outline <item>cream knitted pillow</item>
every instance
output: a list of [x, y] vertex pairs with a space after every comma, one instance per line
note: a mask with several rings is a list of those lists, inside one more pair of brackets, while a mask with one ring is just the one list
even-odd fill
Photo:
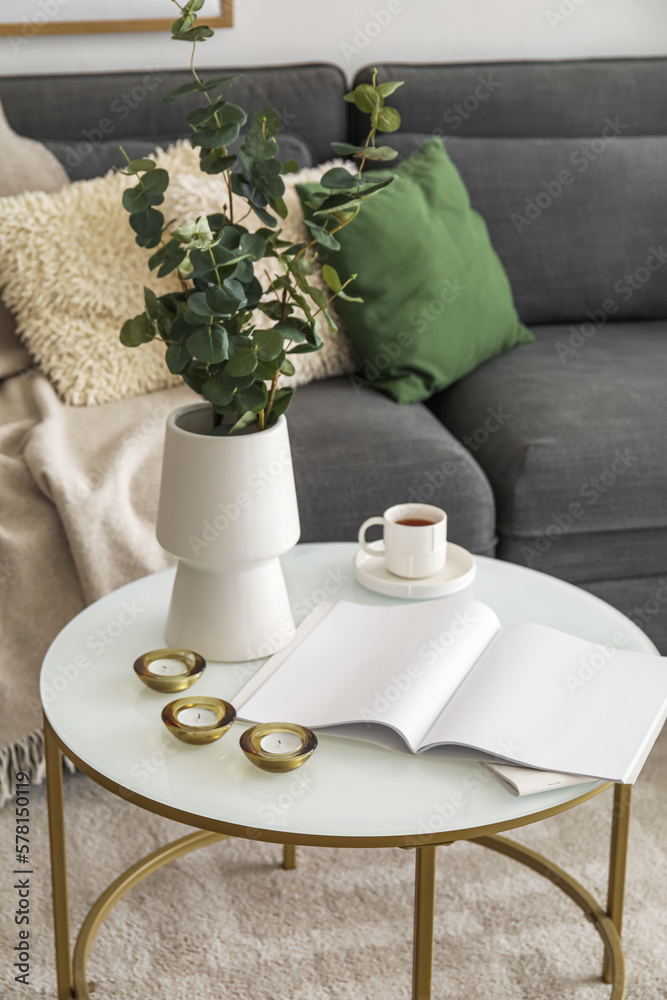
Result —
[[[148, 266], [150, 252], [137, 246], [121, 201], [122, 190], [135, 181], [113, 171], [102, 177], [78, 182], [51, 194], [35, 192], [0, 199], [0, 284], [6, 304], [15, 312], [19, 334], [65, 401], [75, 405], [98, 404], [176, 384], [181, 380], [169, 372], [164, 361], [164, 344], [149, 343], [134, 351], [119, 342], [121, 323], [143, 310], [143, 285], [159, 294], [180, 288], [177, 277], [158, 279]], [[198, 169], [197, 152], [185, 141], [155, 155], [158, 165], [176, 174]], [[174, 217], [168, 196], [161, 208], [167, 220]]]
[[[98, 404], [159, 389], [182, 381], [167, 370], [161, 341], [130, 350], [119, 343], [119, 331], [124, 321], [142, 311], [144, 285], [159, 295], [181, 287], [175, 274], [159, 280], [148, 266], [150, 252], [137, 246], [121, 201], [122, 191], [135, 181], [112, 171], [103, 177], [79, 182], [52, 194], [34, 192], [0, 199], [0, 284], [6, 304], [15, 312], [19, 334], [65, 401], [75, 405]], [[172, 181], [160, 208], [166, 219], [180, 222], [219, 208], [221, 179], [200, 174], [198, 152], [185, 140], [155, 154], [156, 163], [169, 171]], [[314, 355], [293, 355], [301, 362], [295, 382], [355, 370], [351, 349], [341, 335], [334, 340], [321, 330], [327, 347]], [[287, 200], [301, 215], [294, 183], [320, 177], [323, 170], [288, 176]]]

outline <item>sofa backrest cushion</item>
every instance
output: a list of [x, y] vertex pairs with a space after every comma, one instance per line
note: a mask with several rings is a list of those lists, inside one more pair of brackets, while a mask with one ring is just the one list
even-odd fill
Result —
[[[601, 319], [659, 318], [667, 315], [667, 198], [664, 191], [667, 174], [667, 136], [602, 139], [549, 139], [447, 138], [444, 142], [468, 189], [473, 207], [484, 216], [493, 245], [509, 276], [518, 313], [525, 324], [588, 321], [592, 314]], [[409, 156], [427, 137], [401, 132], [391, 139], [402, 156]]]
[[[98, 144], [86, 143], [81, 150], [77, 150], [77, 145], [61, 140], [47, 140], [44, 144], [56, 157], [66, 169], [72, 181], [87, 180], [104, 174], [114, 167], [123, 167], [126, 161], [120, 149], [121, 144], [130, 159], [143, 158], [152, 154], [156, 148], [167, 149], [179, 138], [187, 138], [186, 125], [181, 136], [153, 136], [147, 139], [129, 138], [119, 141], [105, 141]], [[300, 137], [288, 132], [282, 131], [277, 135], [278, 155], [281, 160], [295, 160], [301, 169], [314, 166], [313, 156], [310, 149]], [[228, 148], [230, 152], [236, 152], [241, 139]]]
[[[664, 193], [667, 174], [667, 111], [663, 96], [667, 83], [667, 59], [448, 66], [379, 66], [378, 80], [405, 79], [407, 83], [390, 97], [403, 116], [401, 131], [387, 138], [402, 156], [409, 156], [431, 134], [441, 135], [468, 188], [473, 205], [486, 220], [493, 245], [507, 270], [519, 315], [524, 323], [575, 322], [612, 319], [667, 317], [667, 199]], [[361, 139], [357, 118], [353, 115], [353, 140]], [[362, 70], [355, 83], [368, 81], [369, 73]]]
[[[0, 94], [9, 122], [18, 133], [41, 140], [55, 152], [74, 180], [100, 175], [117, 163], [120, 144], [132, 155], [144, 155], [157, 146], [165, 147], [190, 133], [184, 117], [202, 101], [197, 95], [166, 105], [162, 102], [165, 94], [192, 79], [189, 71], [157, 71], [0, 78]], [[302, 166], [331, 158], [331, 141], [347, 139], [347, 105], [341, 100], [347, 88], [343, 71], [327, 64], [237, 69], [200, 70], [202, 77], [239, 74], [228, 95], [251, 115], [266, 106], [276, 107], [282, 119], [283, 131], [307, 146], [310, 154], [303, 154], [303, 146], [287, 148], [287, 158], [297, 159]]]

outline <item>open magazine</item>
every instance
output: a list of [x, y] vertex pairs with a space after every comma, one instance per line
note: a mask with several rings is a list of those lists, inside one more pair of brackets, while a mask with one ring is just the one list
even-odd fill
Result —
[[394, 730], [411, 752], [465, 757], [627, 783], [634, 782], [667, 716], [667, 658], [604, 647], [539, 624], [515, 623], [502, 626], [492, 609], [477, 601], [452, 602], [451, 598], [399, 606], [369, 606], [344, 601], [318, 607], [299, 629], [294, 643], [268, 660], [234, 700], [240, 717], [255, 722], [291, 721], [316, 729], [366, 724], [365, 737], [383, 743], [380, 726]]

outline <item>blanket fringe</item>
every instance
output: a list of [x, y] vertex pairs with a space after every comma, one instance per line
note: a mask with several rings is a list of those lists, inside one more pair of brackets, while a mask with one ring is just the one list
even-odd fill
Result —
[[[44, 741], [43, 732], [40, 728], [12, 745], [0, 750], [0, 809], [10, 799], [14, 797], [16, 780], [16, 774], [22, 772], [28, 775], [32, 786], [37, 786], [43, 783], [46, 771], [45, 764]], [[64, 769], [69, 772], [74, 772], [74, 765], [63, 756]]]

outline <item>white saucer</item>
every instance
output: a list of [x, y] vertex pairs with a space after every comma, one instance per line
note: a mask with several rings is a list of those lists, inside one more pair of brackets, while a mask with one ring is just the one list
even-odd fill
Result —
[[[393, 575], [385, 566], [384, 557], [379, 550], [377, 556], [372, 556], [360, 549], [354, 557], [355, 578], [361, 584], [371, 590], [390, 597], [420, 599], [443, 597], [459, 592], [475, 580], [477, 566], [472, 554], [458, 545], [448, 542], [446, 564], [440, 572], [430, 577], [411, 580]], [[370, 542], [370, 547], [379, 549], [383, 542]]]

